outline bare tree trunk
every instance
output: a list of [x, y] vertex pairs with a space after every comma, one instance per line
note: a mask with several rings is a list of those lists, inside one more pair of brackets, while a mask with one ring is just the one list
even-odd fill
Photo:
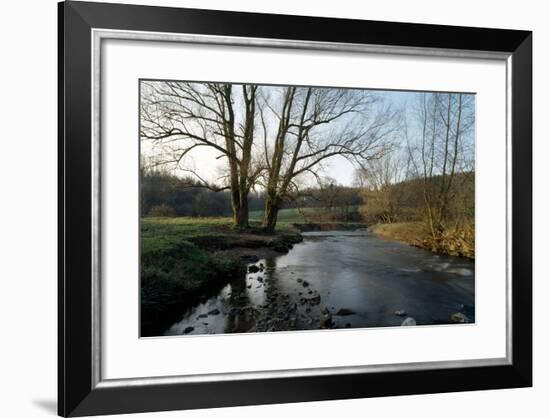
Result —
[[249, 226], [249, 213], [248, 202], [247, 197], [241, 197], [241, 203], [234, 217], [234, 224], [236, 228], [241, 229], [247, 229]]
[[263, 227], [266, 233], [274, 233], [276, 228], [278, 212], [279, 210], [279, 206], [276, 201], [271, 200], [271, 198], [266, 198], [266, 201], [264, 213]]
[[281, 200], [280, 193], [286, 192], [286, 190], [279, 190], [280, 175], [285, 149], [285, 140], [289, 127], [293, 102], [296, 90], [296, 87], [289, 87], [285, 93], [273, 153], [269, 166], [267, 187], [266, 187], [263, 228], [265, 232], [274, 233], [276, 225], [279, 207]]

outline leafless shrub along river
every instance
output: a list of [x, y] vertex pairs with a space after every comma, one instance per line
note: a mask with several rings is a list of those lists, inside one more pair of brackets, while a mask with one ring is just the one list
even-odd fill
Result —
[[251, 265], [246, 276], [229, 283], [217, 293], [205, 298], [195, 306], [183, 308], [179, 320], [165, 331], [165, 335], [231, 333], [330, 328], [353, 328], [398, 326], [405, 322], [420, 325], [447, 324], [466, 321], [471, 323], [475, 321], [474, 302], [474, 262], [462, 258], [439, 255], [401, 243], [383, 240], [365, 231], [329, 231], [304, 233], [304, 241], [293, 248], [288, 254], [261, 260]]

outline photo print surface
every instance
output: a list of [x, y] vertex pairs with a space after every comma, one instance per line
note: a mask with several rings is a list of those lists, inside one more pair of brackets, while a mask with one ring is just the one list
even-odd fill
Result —
[[140, 320], [142, 337], [337, 329], [475, 323], [475, 95], [470, 93], [400, 91], [282, 85], [266, 85], [143, 79], [139, 81], [140, 201]]

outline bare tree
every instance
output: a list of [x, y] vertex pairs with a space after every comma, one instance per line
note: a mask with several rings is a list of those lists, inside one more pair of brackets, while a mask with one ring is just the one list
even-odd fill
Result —
[[[237, 85], [218, 83], [195, 83], [171, 81], [143, 81], [141, 87], [141, 105], [140, 136], [142, 143], [148, 142], [154, 151], [150, 164], [155, 165], [173, 166], [195, 177], [194, 188], [198, 185], [215, 191], [230, 190], [234, 223], [237, 227], [248, 228], [248, 195], [263, 167], [254, 163], [252, 154], [256, 117], [256, 97], [259, 87], [255, 85]], [[217, 158], [227, 159], [227, 171], [216, 181], [211, 181], [200, 175], [199, 171], [184, 163], [193, 151], [206, 146], [218, 153]]]
[[406, 179], [409, 166], [409, 159], [404, 154], [401, 149], [396, 149], [378, 159], [373, 159], [366, 162], [364, 167], [357, 170], [356, 176], [356, 180], [361, 186], [363, 190], [362, 194], [364, 205], [360, 208], [360, 212], [368, 219], [376, 218], [378, 220], [389, 223], [397, 221], [403, 205], [404, 207], [403, 183]]
[[[378, 158], [388, 151], [390, 138], [396, 127], [393, 121], [396, 115], [386, 108], [381, 108], [374, 93], [364, 90], [293, 87], [279, 89], [277, 100], [271, 96], [261, 99], [260, 113], [264, 137], [264, 156], [266, 169], [264, 173], [265, 205], [263, 226], [266, 231], [271, 232], [275, 230], [278, 212], [286, 198], [298, 188], [298, 179], [302, 176], [309, 175], [320, 180], [318, 169], [322, 163], [335, 156], [341, 156], [359, 165], [371, 159]], [[275, 129], [270, 131], [267, 121], [270, 116], [275, 119]], [[271, 142], [270, 135], [274, 138]]]
[[455, 181], [458, 173], [466, 173], [460, 177], [465, 182], [468, 178], [467, 174], [473, 171], [473, 135], [471, 135], [474, 125], [474, 100], [472, 95], [447, 93], [423, 93], [419, 100], [416, 118], [420, 132], [418, 140], [408, 138], [408, 148], [415, 174], [423, 180], [423, 197], [427, 221], [434, 244], [439, 241], [445, 228], [445, 222], [450, 218], [449, 210], [456, 193]]

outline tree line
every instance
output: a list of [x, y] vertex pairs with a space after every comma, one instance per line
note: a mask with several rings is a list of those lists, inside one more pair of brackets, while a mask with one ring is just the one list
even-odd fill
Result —
[[[216, 192], [202, 187], [200, 183], [192, 177], [179, 177], [163, 169], [142, 170], [140, 172], [140, 216], [152, 216], [169, 217], [176, 216], [209, 217], [232, 216], [231, 194], [227, 191]], [[318, 186], [302, 189], [299, 195], [285, 201], [282, 208], [295, 208], [301, 211], [305, 222], [316, 220], [344, 221], [349, 220], [358, 221], [356, 214], [357, 208], [361, 203], [360, 188], [339, 185], [334, 182], [327, 182]], [[251, 211], [263, 211], [265, 204], [265, 194], [261, 191], [252, 191], [248, 197], [248, 206]], [[315, 209], [305, 213], [303, 209]]]

